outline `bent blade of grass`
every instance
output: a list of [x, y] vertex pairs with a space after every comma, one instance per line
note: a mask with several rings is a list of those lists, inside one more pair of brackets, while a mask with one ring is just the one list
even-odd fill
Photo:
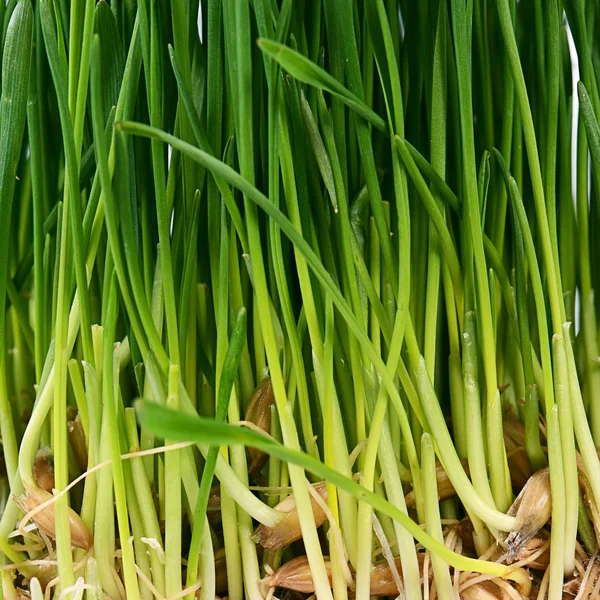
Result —
[[[124, 132], [160, 140], [189, 155], [205, 167], [218, 173], [232, 185], [240, 190], [270, 217], [275, 220], [284, 233], [304, 255], [309, 266], [329, 294], [349, 327], [365, 350], [387, 389], [395, 409], [402, 414], [405, 410], [399, 392], [381, 357], [362, 328], [340, 290], [308, 244], [288, 219], [257, 189], [235, 171], [220, 161], [175, 137], [150, 126], [132, 122], [120, 122], [115, 126]], [[470, 504], [473, 511], [491, 525], [506, 532], [517, 528], [517, 522], [514, 518], [489, 507], [475, 492], [464, 472], [450, 438], [446, 424], [433, 389], [426, 391], [433, 395], [437, 408], [428, 414], [436, 421], [431, 424], [436, 443], [443, 442], [445, 450], [440, 450], [450, 457], [452, 470], [456, 481], [462, 488], [462, 499]], [[419, 416], [419, 420], [423, 423], [421, 407], [417, 404], [410, 405]]]
[[397, 521], [410, 532], [417, 541], [454, 567], [461, 570], [492, 574], [499, 577], [519, 578], [522, 576], [508, 566], [486, 561], [472, 559], [455, 553], [431, 537], [409, 517], [382, 497], [367, 490], [351, 479], [326, 466], [320, 461], [300, 451], [290, 449], [262, 434], [236, 426], [218, 422], [212, 419], [191, 416], [174, 411], [156, 404], [140, 401], [138, 407], [141, 421], [159, 436], [181, 441], [191, 441], [216, 445], [244, 445], [257, 448], [283, 461], [295, 464], [315, 474], [361, 501], [367, 502], [376, 510]]
[[271, 40], [259, 39], [257, 43], [260, 49], [281, 65], [288, 73], [301, 82], [326, 91], [338, 97], [364, 119], [369, 122], [377, 129], [385, 133], [388, 129], [385, 121], [369, 108], [356, 96], [323, 69], [298, 52], [282, 44]]

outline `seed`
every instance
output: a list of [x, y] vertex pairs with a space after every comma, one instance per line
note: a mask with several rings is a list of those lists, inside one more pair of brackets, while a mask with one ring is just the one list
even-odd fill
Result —
[[[273, 551], [288, 545], [302, 537], [299, 518], [295, 501], [294, 495], [291, 494], [275, 507], [275, 509], [286, 514], [274, 527], [270, 528], [262, 524], [257, 529], [254, 535], [254, 541], [260, 544], [268, 551]], [[326, 514], [311, 495], [310, 499], [316, 527], [320, 527], [326, 519]], [[327, 500], [326, 482], [320, 482], [313, 485], [314, 490], [325, 500]]]
[[525, 430], [523, 425], [518, 421], [514, 419], [505, 419], [503, 422], [503, 431], [509, 469], [511, 475], [511, 479], [515, 489], [521, 490], [524, 486], [531, 475], [532, 471], [525, 448]]
[[[269, 587], [277, 587], [308, 594], [315, 592], [314, 585], [307, 556], [299, 556], [285, 563], [274, 573], [263, 580]], [[324, 557], [324, 561], [329, 580], [331, 585], [331, 565], [329, 557]]]
[[471, 521], [469, 518], [465, 518], [458, 524], [457, 529], [458, 534], [462, 542], [463, 549], [463, 553], [467, 555], [476, 555], [476, 550], [473, 537], [473, 533], [474, 529]]
[[[270, 377], [266, 377], [259, 385], [255, 391], [247, 408], [246, 413], [246, 420], [252, 423], [267, 433], [270, 433], [271, 423], [271, 408], [274, 403], [274, 395]], [[248, 448], [248, 452], [250, 459], [250, 465], [249, 470], [251, 473], [259, 471], [264, 465], [268, 458], [267, 454], [255, 448]]]
[[208, 500], [208, 506], [215, 508], [220, 508], [220, 485], [216, 485], [211, 488]]
[[87, 470], [88, 460], [87, 448], [85, 435], [79, 414], [76, 414], [74, 418], [68, 421], [68, 431], [71, 444], [75, 457], [80, 468], [83, 470]]
[[[438, 496], [439, 500], [442, 501], [455, 496], [456, 492], [450, 480], [441, 463], [436, 462], [436, 477]], [[416, 505], [416, 500], [414, 492], [413, 490], [406, 495], [405, 500], [408, 508], [414, 508]], [[467, 459], [462, 459], [461, 462], [468, 476], [469, 473], [468, 464]]]
[[53, 455], [50, 448], [40, 448], [37, 453], [33, 469], [33, 475], [38, 486], [47, 492], [51, 493], [54, 487], [54, 462]]
[[525, 447], [519, 447], [507, 452], [507, 460], [512, 483], [515, 489], [520, 490], [524, 487], [527, 481], [532, 476], [532, 471]]
[[490, 581], [482, 581], [481, 583], [475, 584], [464, 589], [460, 594], [461, 600], [502, 600], [504, 596], [502, 590], [497, 585]]
[[501, 546], [497, 545], [488, 560], [496, 562], [512, 564], [514, 562], [524, 563], [523, 566], [534, 570], [545, 571], [549, 564], [550, 558], [550, 549], [549, 540], [543, 537], [537, 536], [532, 538], [520, 547], [518, 551], [506, 553]]
[[[315, 591], [307, 556], [299, 556], [287, 562], [272, 574], [266, 577], [263, 581], [266, 585], [309, 594]], [[385, 560], [374, 565], [371, 572], [370, 595], [378, 597], [389, 596], [397, 596], [399, 592], [389, 564]], [[331, 565], [329, 557], [325, 556], [324, 561], [329, 580], [331, 585]], [[398, 572], [402, 575], [401, 558], [395, 558], [395, 565]], [[425, 553], [418, 553], [420, 571], [422, 571]]]
[[[370, 593], [374, 596], [396, 596], [399, 592], [392, 570], [387, 562], [382, 562], [374, 565], [371, 574]], [[397, 570], [402, 578], [402, 571], [400, 559], [398, 557], [395, 561]]]
[[58, 576], [57, 566], [53, 564], [41, 566], [36, 574], [36, 577], [43, 591], [44, 591], [50, 582]]
[[538, 553], [543, 546], [547, 545], [546, 549], [537, 557], [526, 564], [526, 567], [531, 569], [544, 571], [548, 567], [550, 560], [550, 546], [547, 540], [540, 537], [534, 537], [523, 546], [518, 553], [517, 560], [519, 562], [526, 560], [531, 556]]
[[[79, 515], [69, 507], [68, 512], [72, 546], [88, 550], [93, 546], [93, 538], [87, 527]], [[54, 498], [51, 494], [44, 490], [39, 488], [30, 487], [30, 489], [23, 495], [15, 500], [23, 512], [26, 514], [48, 501]], [[56, 539], [54, 511], [54, 507], [50, 504], [32, 516], [32, 520], [40, 530], [50, 537]]]
[[511, 558], [517, 555], [522, 547], [535, 536], [538, 531], [547, 523], [551, 516], [552, 507], [549, 470], [547, 467], [538, 471], [531, 476], [507, 513], [517, 517], [521, 525], [519, 530], [511, 532], [506, 538], [505, 542], [508, 547]]
[[519, 421], [512, 419], [505, 419], [503, 422], [503, 433], [506, 450], [508, 452], [525, 446], [525, 430], [523, 425]]
[[215, 556], [215, 587], [216, 593], [222, 596], [227, 595], [228, 591], [228, 581], [226, 564], [225, 553], [223, 552]]

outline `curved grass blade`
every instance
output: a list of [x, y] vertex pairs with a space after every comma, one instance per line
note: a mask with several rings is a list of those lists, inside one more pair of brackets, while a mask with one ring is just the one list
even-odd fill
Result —
[[[340, 290], [308, 244], [291, 223], [264, 195], [238, 173], [215, 158], [173, 136], [150, 126], [132, 122], [120, 122], [115, 126], [121, 131], [132, 134], [155, 139], [171, 145], [176, 149], [188, 155], [208, 169], [219, 173], [225, 180], [238, 189], [280, 226], [284, 233], [303, 254], [315, 275], [330, 295], [335, 305], [371, 360], [389, 394], [396, 411], [405, 418], [405, 409], [392, 375], [387, 369], [379, 353], [363, 330]], [[434, 390], [426, 390], [434, 400], [436, 405], [430, 413], [430, 424], [440, 451], [451, 466], [455, 479], [455, 486], [461, 487], [462, 491], [461, 499], [468, 504], [471, 510], [491, 525], [505, 531], [513, 530], [518, 525], [514, 518], [492, 508], [476, 494], [458, 459]], [[415, 402], [411, 402], [411, 407], [423, 424], [422, 407]]]
[[[252, 185], [234, 170], [212, 156], [188, 144], [177, 138], [150, 126], [132, 122], [121, 122], [115, 125], [120, 130], [131, 134], [158, 139], [189, 155], [210, 170], [218, 174], [229, 183], [241, 191], [264, 211], [281, 229], [306, 258], [308, 264], [324, 287], [331, 296], [336, 306], [366, 351], [374, 366], [380, 374], [394, 404], [398, 410], [404, 410], [399, 394], [379, 354], [359, 323], [337, 285], [307, 242], [283, 213]], [[422, 420], [422, 414], [419, 405], [411, 406]]]
[[323, 69], [298, 52], [284, 45], [274, 41], [260, 38], [257, 43], [260, 49], [267, 54], [292, 76], [302, 82], [317, 88], [322, 89], [338, 97], [353, 110], [376, 128], [385, 133], [388, 129], [385, 121], [369, 108], [356, 96]]
[[138, 407], [141, 422], [158, 436], [177, 441], [190, 441], [215, 445], [243, 445], [257, 448], [283, 461], [295, 464], [322, 478], [361, 501], [367, 502], [375, 509], [398, 522], [409, 531], [417, 541], [457, 569], [491, 574], [501, 577], [508, 577], [512, 567], [490, 562], [468, 558], [453, 552], [431, 537], [416, 523], [405, 514], [382, 497], [366, 489], [351, 479], [326, 466], [320, 461], [300, 451], [289, 449], [269, 437], [250, 430], [209, 419], [180, 413], [150, 402], [140, 401]]

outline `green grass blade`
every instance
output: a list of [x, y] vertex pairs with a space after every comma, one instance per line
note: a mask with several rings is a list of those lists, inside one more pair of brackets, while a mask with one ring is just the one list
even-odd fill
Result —
[[298, 465], [322, 478], [361, 501], [366, 502], [377, 510], [398, 522], [409, 531], [417, 541], [453, 566], [462, 570], [494, 574], [501, 577], [507, 577], [510, 567], [490, 562], [471, 559], [453, 552], [431, 537], [409, 517], [382, 497], [367, 490], [349, 478], [326, 466], [318, 460], [302, 452], [288, 448], [265, 436], [250, 430], [200, 417], [191, 417], [149, 402], [140, 402], [139, 412], [142, 423], [154, 431], [156, 435], [174, 440], [193, 441], [215, 445], [244, 445], [257, 448], [286, 462]]

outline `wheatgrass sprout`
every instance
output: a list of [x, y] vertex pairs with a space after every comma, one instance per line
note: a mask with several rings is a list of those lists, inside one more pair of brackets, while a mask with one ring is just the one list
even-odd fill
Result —
[[274, 598], [551, 599], [598, 597], [600, 587], [600, 420], [599, 299], [600, 164], [599, 5], [593, 0], [518, 2], [514, 0], [252, 0], [11, 0], [0, 3], [0, 534], [0, 598], [151, 600], [270, 600]]

